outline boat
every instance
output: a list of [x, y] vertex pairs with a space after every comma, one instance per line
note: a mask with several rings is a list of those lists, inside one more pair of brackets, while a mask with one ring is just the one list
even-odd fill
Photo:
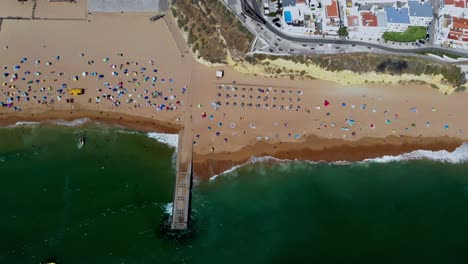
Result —
[[82, 148], [84, 146], [85, 142], [85, 138], [83, 137], [82, 137], [79, 139], [78, 148]]

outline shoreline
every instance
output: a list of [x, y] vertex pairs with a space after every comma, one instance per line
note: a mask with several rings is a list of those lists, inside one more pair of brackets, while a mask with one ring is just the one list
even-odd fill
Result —
[[[248, 145], [237, 151], [231, 152], [217, 152], [206, 154], [194, 153], [193, 159], [194, 178], [205, 181], [214, 176], [222, 174], [227, 171], [250, 162], [253, 157], [260, 158], [265, 157], [288, 161], [323, 162], [356, 162], [388, 155], [395, 156], [417, 150], [423, 150], [436, 151], [440, 150], [453, 151], [462, 145], [465, 141], [459, 138], [447, 137], [424, 137], [390, 136], [383, 138], [364, 138], [354, 141], [322, 138], [315, 136], [310, 136], [301, 142], [281, 142], [274, 144], [263, 142], [257, 142], [253, 145]], [[120, 127], [143, 132], [152, 132], [177, 134], [181, 126], [148, 118], [133, 116], [119, 113], [80, 110], [76, 111], [48, 111], [44, 113], [7, 115], [0, 113], [0, 128], [16, 124], [18, 122], [44, 122], [61, 120], [70, 121], [84, 118], [97, 122], [116, 127]]]
[[58, 110], [52, 110], [44, 112], [32, 114], [30, 113], [21, 114], [17, 113], [13, 114], [8, 114], [0, 113], [0, 127], [4, 127], [14, 125], [18, 122], [44, 122], [61, 120], [70, 121], [86, 118], [96, 122], [102, 123], [113, 126], [126, 128], [144, 132], [158, 132], [172, 134], [177, 134], [181, 127], [181, 126], [149, 118], [136, 116], [126, 114], [111, 112], [83, 110], [66, 111]]
[[203, 180], [207, 180], [214, 176], [229, 170], [234, 167], [243, 165], [251, 161], [252, 157], [270, 157], [281, 160], [299, 160], [311, 162], [356, 162], [386, 156], [396, 156], [418, 150], [422, 150], [435, 151], [444, 150], [452, 152], [466, 141], [458, 138], [442, 137], [430, 138], [432, 137], [403, 137], [391, 136], [384, 138], [365, 138], [354, 141], [348, 141], [341, 139], [327, 139], [314, 136], [309, 136], [304, 142], [296, 143], [284, 143], [272, 144], [261, 142], [245, 147], [240, 150], [233, 152], [224, 152], [205, 154], [198, 154], [194, 153], [194, 165], [195, 177]]

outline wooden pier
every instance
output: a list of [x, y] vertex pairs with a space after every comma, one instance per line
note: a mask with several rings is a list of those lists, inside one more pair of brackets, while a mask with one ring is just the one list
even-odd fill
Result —
[[177, 155], [175, 187], [173, 205], [171, 229], [176, 230], [184, 230], [188, 228], [190, 216], [191, 197], [192, 179], [192, 156], [193, 138], [191, 129], [187, 130], [183, 129], [179, 132], [179, 137]]

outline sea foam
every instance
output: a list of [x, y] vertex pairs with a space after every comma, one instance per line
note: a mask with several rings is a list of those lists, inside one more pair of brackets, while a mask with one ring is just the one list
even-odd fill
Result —
[[61, 120], [54, 120], [50, 122], [53, 124], [63, 126], [67, 126], [71, 127], [84, 125], [85, 124], [91, 121], [90, 120], [89, 118], [82, 118], [80, 119], [76, 119], [71, 121]]
[[22, 121], [18, 121], [20, 122], [16, 122], [14, 125], [6, 126], [11, 128], [14, 127], [24, 127], [35, 126], [41, 123], [37, 122], [32, 122]]
[[166, 214], [171, 215], [172, 215], [173, 207], [173, 203], [168, 203], [164, 206], [164, 210]]
[[451, 152], [444, 150], [434, 151], [422, 150], [418, 150], [396, 156], [384, 156], [379, 158], [369, 159], [364, 160], [363, 162], [374, 162], [381, 163], [394, 162], [408, 160], [420, 160], [424, 159], [442, 162], [451, 163], [461, 163], [468, 162], [468, 143], [465, 143]]
[[174, 134], [158, 133], [152, 132], [147, 134], [148, 137], [155, 139], [159, 142], [166, 144], [172, 147], [177, 148], [178, 144], [179, 135], [178, 134]]
[[367, 159], [359, 162], [339, 161], [332, 162], [299, 160], [298, 159], [292, 160], [280, 159], [270, 156], [256, 157], [252, 157], [246, 162], [242, 164], [234, 166], [227, 170], [211, 177], [209, 180], [213, 180], [222, 175], [230, 173], [241, 167], [249, 164], [262, 163], [281, 163], [304, 162], [308, 164], [313, 164], [326, 163], [336, 165], [366, 164], [373, 163], [383, 163], [396, 162], [408, 160], [430, 160], [455, 164], [468, 162], [468, 142], [463, 144], [451, 152], [444, 150], [435, 151], [423, 150], [418, 150], [395, 156], [385, 156], [377, 158]]

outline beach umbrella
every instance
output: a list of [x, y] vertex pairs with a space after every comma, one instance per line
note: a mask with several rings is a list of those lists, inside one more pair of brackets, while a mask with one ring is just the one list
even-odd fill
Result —
[[41, 75], [41, 72], [35, 72], [34, 75], [39, 76]]
[[86, 72], [82, 72], [82, 75], [83, 77], [88, 75], [88, 73]]
[[56, 56], [56, 60], [60, 60], [60, 56]]
[[201, 117], [203, 118], [207, 118], [205, 117], [207, 116], [205, 112], [202, 112], [202, 113]]
[[197, 105], [198, 108], [202, 108], [202, 105], [200, 104]]
[[7, 82], [5, 82], [4, 81], [3, 86], [7, 86]]
[[104, 78], [104, 75], [99, 75], [98, 78], [100, 79]]
[[92, 71], [91, 76], [97, 76], [98, 73], [97, 72], [93, 72]]
[[9, 74], [10, 73], [6, 72], [4, 73], [3, 74], [4, 79], [5, 78], [9, 76]]
[[46, 62], [46, 66], [49, 66], [53, 64], [50, 62]]
[[20, 69], [20, 66], [19, 65], [15, 65], [14, 68], [15, 72], [16, 71]]
[[109, 58], [105, 57], [104, 59], [103, 57], [103, 62], [108, 62], [109, 60]]
[[74, 76], [73, 79], [74, 81], [78, 81], [79, 80], [78, 76]]

